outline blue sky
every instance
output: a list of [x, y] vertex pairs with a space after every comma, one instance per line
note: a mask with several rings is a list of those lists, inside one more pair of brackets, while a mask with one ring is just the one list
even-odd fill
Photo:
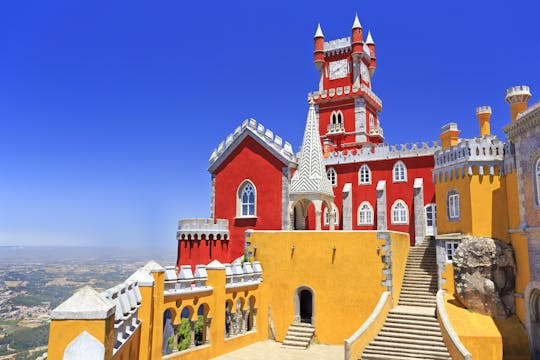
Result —
[[394, 144], [437, 139], [441, 125], [457, 121], [464, 137], [476, 136], [478, 128], [474, 112], [477, 105], [493, 106], [492, 131], [504, 138], [501, 127], [509, 121], [509, 109], [503, 98], [506, 87], [524, 84], [531, 86], [533, 103], [539, 99], [540, 73], [538, 68], [540, 31], [536, 15], [540, 9], [538, 1], [345, 1], [199, 2], [183, 1], [1, 1], [0, 14], [0, 245], [102, 245], [176, 248], [175, 233], [178, 218], [208, 216], [210, 180], [207, 170], [209, 154], [244, 118], [253, 117], [298, 148], [307, 112], [306, 93], [317, 88], [317, 73], [312, 64], [313, 33], [320, 21], [327, 40], [348, 36], [356, 11], [365, 30], [371, 30], [377, 46], [377, 68], [372, 87], [383, 101], [381, 120], [387, 142]]

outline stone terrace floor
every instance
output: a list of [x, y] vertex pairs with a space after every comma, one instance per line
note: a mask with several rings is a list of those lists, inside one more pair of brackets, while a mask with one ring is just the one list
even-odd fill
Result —
[[326, 345], [314, 344], [310, 345], [308, 349], [304, 350], [300, 350], [281, 347], [281, 343], [269, 340], [257, 343], [226, 354], [215, 358], [215, 360], [251, 360], [255, 359], [282, 360], [319, 360], [338, 359], [340, 360], [344, 358], [344, 352], [343, 345]]

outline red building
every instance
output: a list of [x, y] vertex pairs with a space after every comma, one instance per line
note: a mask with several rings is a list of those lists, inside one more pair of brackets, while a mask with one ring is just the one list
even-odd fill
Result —
[[[180, 221], [178, 235], [178, 264], [191, 264], [206, 263], [214, 259], [229, 263], [244, 254], [244, 232], [249, 229], [265, 230], [330, 229], [333, 222], [336, 230], [395, 230], [409, 233], [412, 245], [435, 233], [435, 198], [431, 172], [434, 165], [433, 154], [438, 147], [435, 142], [431, 147], [427, 143], [395, 146], [384, 144], [383, 130], [379, 120], [382, 102], [372, 90], [372, 81], [376, 68], [375, 42], [369, 32], [364, 42], [362, 26], [356, 17], [351, 30], [351, 36], [326, 42], [319, 25], [315, 34], [314, 63], [319, 72], [319, 89], [307, 95], [311, 103], [302, 148], [302, 154], [297, 158], [293, 152], [291, 145], [253, 119], [247, 120], [223, 141], [212, 154], [209, 168], [212, 178], [211, 219], [189, 219]], [[310, 190], [300, 190], [298, 183], [305, 187], [321, 171], [327, 175]], [[292, 177], [298, 166], [298, 174]]]

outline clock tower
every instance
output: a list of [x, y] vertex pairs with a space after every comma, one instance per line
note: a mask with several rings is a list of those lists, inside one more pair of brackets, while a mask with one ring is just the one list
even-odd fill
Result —
[[379, 120], [379, 113], [382, 109], [382, 103], [372, 90], [372, 79], [376, 68], [375, 45], [370, 32], [364, 42], [362, 25], [356, 15], [351, 32], [351, 36], [326, 42], [319, 23], [315, 36], [314, 53], [314, 63], [319, 73], [319, 90], [309, 94], [309, 98], [317, 104], [319, 109], [319, 129], [324, 152], [355, 148], [360, 148], [365, 145], [382, 143], [384, 139]]

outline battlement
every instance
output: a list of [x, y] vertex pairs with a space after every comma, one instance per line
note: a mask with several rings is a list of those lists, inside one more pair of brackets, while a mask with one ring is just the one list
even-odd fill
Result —
[[367, 101], [380, 110], [382, 107], [382, 100], [368, 87], [362, 83], [359, 88], [357, 85], [352, 86], [348, 86], [333, 88], [326, 90], [312, 92], [308, 93], [308, 100], [314, 99], [312, 100], [338, 99], [342, 97], [345, 97], [352, 93], [353, 94], [364, 95]]
[[229, 225], [227, 219], [216, 219], [215, 224], [213, 219], [201, 218], [189, 218], [187, 219], [183, 219], [178, 222], [177, 240], [229, 240]]
[[521, 102], [526, 102], [531, 96], [530, 89], [528, 86], [522, 85], [518, 86], [512, 87], [506, 90], [506, 95], [505, 100], [510, 104]]
[[479, 137], [472, 139], [462, 139], [457, 145], [447, 148], [439, 150], [435, 152], [435, 169], [454, 165], [458, 163], [469, 162], [485, 162], [502, 161], [504, 156], [504, 143], [494, 136], [488, 136], [486, 137]]
[[369, 161], [391, 159], [424, 156], [432, 156], [441, 147], [437, 141], [433, 141], [431, 147], [428, 142], [416, 143], [411, 144], [393, 145], [384, 144], [363, 146], [362, 148], [358, 149], [344, 150], [331, 152], [328, 157], [324, 159], [324, 165], [331, 165], [364, 162]]
[[226, 272], [226, 288], [229, 289], [245, 287], [256, 285], [262, 281], [262, 273], [263, 271], [260, 262], [256, 261], [252, 263], [248, 262], [228, 264], [224, 264]]
[[476, 108], [476, 113], [477, 115], [484, 114], [492, 114], [492, 110], [490, 106], [481, 106]]
[[[348, 37], [340, 38], [324, 42], [324, 49], [325, 55], [333, 55], [346, 53], [352, 51], [351, 36]], [[368, 62], [371, 61], [370, 50], [367, 44], [364, 42], [363, 51], [363, 55], [367, 60]]]
[[291, 162], [296, 162], [291, 144], [288, 142], [283, 142], [282, 138], [275, 134], [270, 129], [266, 129], [262, 124], [251, 118], [243, 121], [241, 126], [237, 127], [234, 132], [228, 135], [225, 140], [221, 142], [211, 155], [209, 160], [211, 169], [218, 160], [242, 135], [248, 131], [252, 134], [264, 145], [269, 149], [277, 153], [284, 161]]
[[165, 266], [165, 280], [164, 293], [165, 297], [174, 295], [185, 294], [194, 294], [211, 291], [212, 287], [205, 285], [208, 278], [205, 265], [196, 265], [195, 273], [193, 273], [190, 265], [182, 265], [178, 271], [174, 265], [172, 266]]

